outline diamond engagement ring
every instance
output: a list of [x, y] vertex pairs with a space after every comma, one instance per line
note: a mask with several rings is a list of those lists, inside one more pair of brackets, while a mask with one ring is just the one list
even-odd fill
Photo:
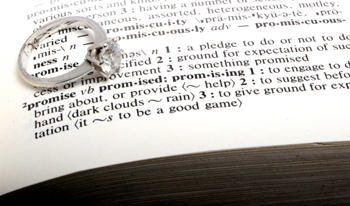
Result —
[[[66, 17], [51, 22], [41, 27], [28, 38], [20, 50], [18, 61], [20, 74], [24, 80], [33, 85], [39, 87], [52, 87], [57, 86], [74, 81], [95, 70], [99, 72], [103, 76], [107, 78], [118, 71], [120, 67], [121, 55], [121, 50], [116, 39], [108, 39], [106, 32], [98, 23], [91, 19], [83, 17]], [[46, 38], [62, 29], [69, 27], [73, 27], [76, 26], [84, 26], [90, 29], [94, 32], [94, 40], [95, 44], [89, 47], [86, 56], [86, 60], [72, 71], [66, 73], [56, 77], [44, 78], [39, 78], [27, 72], [27, 65], [30, 55], [34, 49], [38, 48], [40, 43], [44, 41]]]

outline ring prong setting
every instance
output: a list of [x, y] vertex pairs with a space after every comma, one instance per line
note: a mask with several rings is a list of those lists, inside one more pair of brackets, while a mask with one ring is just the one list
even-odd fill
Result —
[[121, 50], [119, 45], [116, 41], [116, 38], [112, 39], [108, 39], [104, 42], [100, 44], [93, 45], [90, 47], [87, 55], [86, 58], [102, 76], [108, 78], [113, 74], [118, 72], [120, 68], [121, 54]]

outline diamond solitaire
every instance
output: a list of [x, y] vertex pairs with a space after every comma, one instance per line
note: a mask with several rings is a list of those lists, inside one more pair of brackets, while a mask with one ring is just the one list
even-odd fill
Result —
[[108, 78], [113, 74], [119, 71], [121, 59], [121, 50], [118, 43], [116, 39], [109, 39], [105, 41], [105, 42], [93, 45], [94, 46], [89, 47], [89, 51], [87, 55], [86, 54], [86, 59], [94, 66], [96, 70], [100, 72], [102, 76]]
[[[116, 39], [108, 39], [107, 33], [100, 25], [100, 24], [89, 18], [77, 16], [73, 16], [71, 17], [67, 17], [55, 20], [41, 27], [28, 38], [23, 45], [20, 51], [18, 59], [19, 68], [19, 72], [22, 78], [27, 82], [37, 87], [53, 87], [63, 85], [77, 80], [95, 70], [96, 70], [102, 75], [107, 78], [111, 75], [119, 71], [121, 59], [121, 50]], [[92, 30], [94, 34], [94, 42], [97, 42], [89, 48], [86, 57], [85, 55], [86, 60], [81, 63], [78, 67], [66, 73], [54, 77], [44, 78], [39, 78], [27, 72], [28, 61], [33, 50], [38, 48], [39, 44], [49, 37], [51, 35], [61, 30], [62, 29], [74, 27], [75, 26], [84, 26]]]

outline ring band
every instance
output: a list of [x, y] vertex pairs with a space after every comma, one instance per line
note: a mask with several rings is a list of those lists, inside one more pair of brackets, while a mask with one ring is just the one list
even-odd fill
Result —
[[[24, 80], [33, 85], [39, 87], [52, 87], [57, 86], [74, 81], [95, 70], [101, 73], [101, 75], [108, 78], [112, 74], [118, 71], [120, 67], [121, 55], [121, 51], [116, 39], [109, 39], [105, 31], [98, 23], [91, 19], [83, 17], [66, 17], [61, 19], [55, 20], [43, 26], [29, 37], [24, 44], [21, 49], [18, 60], [20, 74]], [[29, 58], [33, 50], [38, 48], [40, 43], [44, 41], [46, 38], [62, 29], [74, 26], [84, 26], [90, 29], [94, 32], [94, 40], [95, 44], [89, 47], [88, 50], [85, 61], [73, 70], [57, 77], [43, 78], [39, 78], [29, 74], [26, 69]]]

